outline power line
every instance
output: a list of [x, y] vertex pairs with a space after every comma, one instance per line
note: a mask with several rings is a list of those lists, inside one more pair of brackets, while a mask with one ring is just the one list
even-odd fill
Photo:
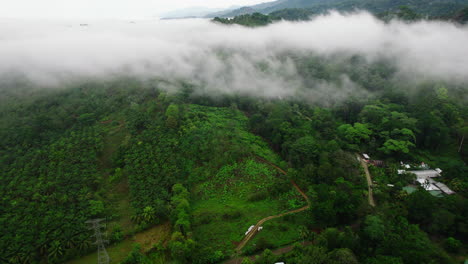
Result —
[[101, 228], [103, 228], [100, 223], [106, 219], [94, 219], [86, 221], [85, 223], [91, 224], [91, 227], [88, 229], [93, 229], [96, 240], [95, 244], [97, 244], [98, 248], [98, 264], [109, 264], [109, 256], [105, 248], [104, 243], [108, 243], [108, 240], [104, 240], [101, 232]]

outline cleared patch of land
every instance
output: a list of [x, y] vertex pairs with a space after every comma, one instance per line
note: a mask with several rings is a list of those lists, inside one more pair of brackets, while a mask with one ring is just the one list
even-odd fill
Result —
[[[267, 221], [277, 218], [283, 217], [283, 216], [301, 212], [306, 210], [310, 208], [310, 201], [308, 197], [299, 187], [295, 182], [291, 180], [291, 183], [296, 190], [300, 193], [307, 203], [308, 204], [300, 208], [276, 215], [269, 216], [260, 220], [253, 228], [243, 239], [238, 245], [236, 249], [238, 253], [239, 252], [240, 252], [245, 245], [252, 239], [259, 230], [260, 227]], [[280, 172], [284, 175], [286, 176], [287, 174], [286, 172], [277, 166], [265, 160], [261, 159], [260, 160], [269, 164], [273, 166]]]
[[[133, 236], [122, 241], [116, 244], [109, 246], [106, 248], [112, 263], [118, 263], [124, 260], [132, 249], [135, 243], [140, 244], [143, 252], [148, 251], [154, 245], [161, 241], [165, 241], [169, 240], [171, 227], [169, 222], [163, 224], [155, 226], [147, 230], [138, 233]], [[67, 264], [88, 264], [97, 262], [97, 249], [96, 252], [71, 261], [67, 262]]]
[[[300, 194], [288, 182], [283, 175], [279, 175], [274, 168], [255, 159], [248, 159], [242, 163], [222, 167], [219, 172], [208, 181], [196, 187], [194, 195], [198, 198], [194, 204], [192, 213], [194, 221], [193, 227], [195, 240], [215, 250], [220, 250], [227, 254], [233, 254], [235, 249], [243, 239], [248, 228], [260, 219], [270, 216], [272, 212], [279, 213], [285, 213], [302, 208], [305, 204]], [[272, 197], [271, 192], [279, 186], [287, 189], [280, 193], [276, 197]]]

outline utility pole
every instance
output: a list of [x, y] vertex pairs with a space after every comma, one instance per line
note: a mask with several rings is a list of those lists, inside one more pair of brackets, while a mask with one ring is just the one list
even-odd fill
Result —
[[84, 222], [92, 225], [89, 229], [93, 229], [95, 233], [94, 236], [96, 237], [96, 241], [95, 244], [97, 244], [98, 248], [98, 264], [109, 264], [109, 256], [105, 248], [104, 243], [108, 243], [108, 241], [107, 240], [103, 240], [101, 230], [104, 226], [100, 226], [100, 222], [106, 220], [104, 219], [94, 219]]

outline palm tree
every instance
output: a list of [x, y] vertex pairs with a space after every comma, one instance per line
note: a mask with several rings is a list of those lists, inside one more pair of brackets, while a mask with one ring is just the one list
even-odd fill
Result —
[[81, 251], [83, 251], [89, 248], [91, 244], [91, 241], [89, 239], [85, 239], [79, 242], [78, 243], [78, 249]]
[[155, 212], [154, 208], [150, 206], [146, 206], [143, 211], [142, 216], [145, 222], [150, 223], [151, 223], [154, 218]]
[[310, 230], [306, 229], [308, 228], [304, 226], [299, 226], [299, 232], [300, 236], [304, 242], [308, 237], [309, 237], [311, 233]]
[[49, 259], [56, 259], [63, 255], [64, 253], [64, 249], [61, 242], [57, 240], [54, 240], [50, 245], [49, 249], [49, 253], [48, 255]]
[[9, 261], [12, 263], [16, 263], [21, 264], [31, 263], [31, 255], [26, 253], [20, 253], [10, 259]]

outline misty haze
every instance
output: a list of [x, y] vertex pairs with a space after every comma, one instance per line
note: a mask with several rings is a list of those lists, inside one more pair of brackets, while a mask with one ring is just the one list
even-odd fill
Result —
[[468, 1], [408, 0], [401, 5], [388, 0], [312, 1], [302, 0], [207, 2], [201, 7], [191, 0], [142, 2], [138, 7], [126, 0], [109, 3], [73, 2], [68, 7], [52, 0], [29, 6], [38, 12], [21, 9], [27, 0], [7, 3], [0, 19], [0, 263], [61, 263], [74, 264], [193, 263], [260, 264], [264, 263], [377, 264], [462, 263], [468, 259], [468, 150], [465, 138], [468, 133]]

